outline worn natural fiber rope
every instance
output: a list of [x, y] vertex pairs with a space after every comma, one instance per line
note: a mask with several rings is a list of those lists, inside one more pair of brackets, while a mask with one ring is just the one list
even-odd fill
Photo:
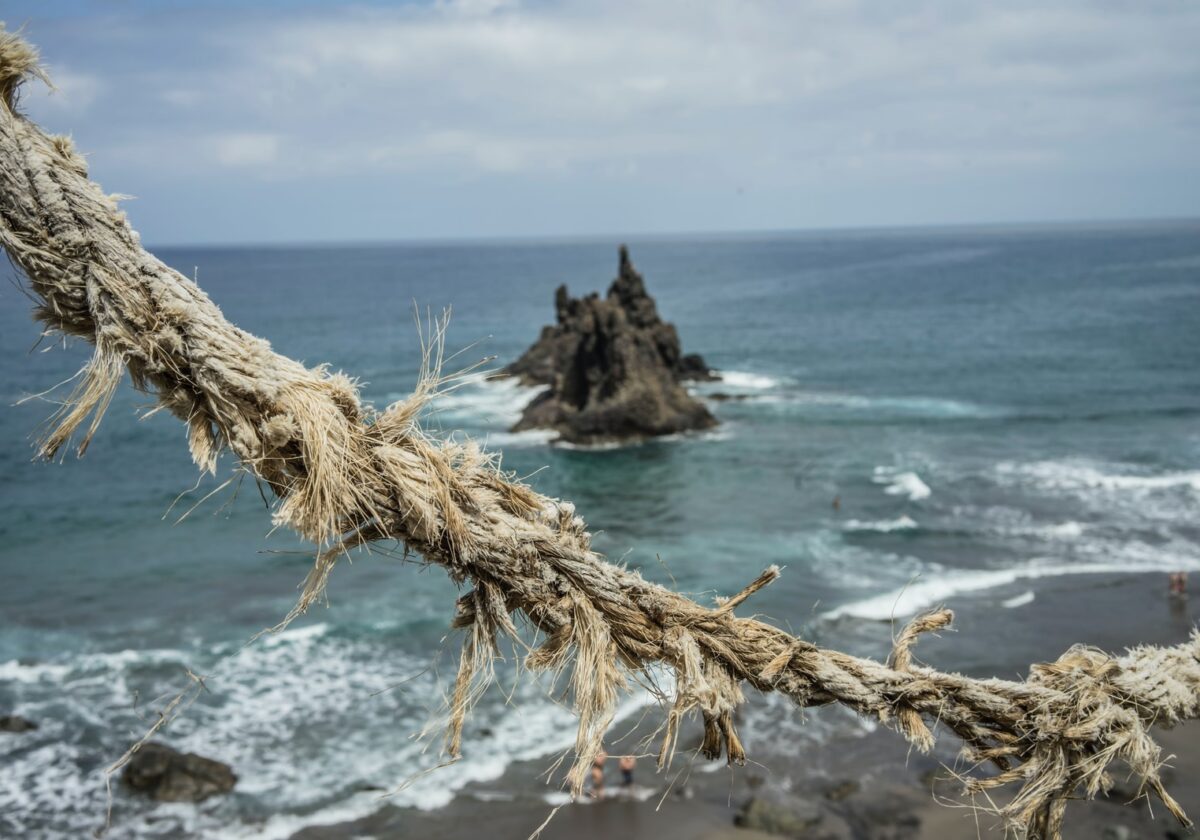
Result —
[[1033, 837], [1058, 837], [1069, 796], [1094, 796], [1112, 784], [1105, 769], [1118, 758], [1186, 824], [1186, 817], [1159, 782], [1160, 753], [1149, 728], [1200, 716], [1200, 634], [1174, 648], [1137, 647], [1120, 658], [1077, 646], [1052, 664], [1036, 665], [1025, 682], [974, 679], [913, 664], [910, 648], [920, 633], [947, 626], [952, 615], [943, 609], [917, 618], [899, 635], [889, 665], [816, 647], [763, 622], [734, 616], [734, 606], [778, 575], [773, 568], [721, 607], [709, 609], [609, 562], [590, 549], [589, 534], [569, 503], [548, 499], [499, 471], [493, 459], [473, 444], [430, 440], [417, 425], [418, 414], [437, 386], [435, 374], [425, 377], [414, 395], [377, 413], [361, 405], [353, 381], [322, 368], [310, 369], [272, 351], [267, 343], [231, 325], [198, 287], [145, 251], [113, 200], [88, 179], [85, 165], [66, 138], [49, 136], [15, 110], [21, 80], [38, 73], [35, 52], [18, 37], [0, 30], [0, 243], [26, 276], [46, 328], [93, 342], [95, 353], [40, 449], [51, 458], [82, 428], [82, 453], [124, 373], [187, 425], [190, 452], [201, 469], [215, 470], [218, 452], [230, 449], [279, 498], [273, 517], [322, 547], [296, 612], [303, 611], [319, 595], [337, 558], [352, 547], [384, 539], [397, 539], [471, 590], [459, 599], [455, 626], [468, 628], [451, 711], [448, 751], [459, 751], [463, 719], [488, 674], [498, 635], [517, 633], [512, 614], [523, 614], [546, 638], [525, 660], [529, 668], [572, 668], [572, 694], [580, 723], [569, 783], [576, 792], [612, 718], [624, 677], [658, 661], [673, 670], [677, 680], [659, 762], [670, 761], [681, 717], [698, 708], [704, 721], [703, 754], [741, 764], [745, 756], [732, 722], [743, 684], [785, 694], [801, 707], [837, 703], [894, 725], [921, 750], [933, 745], [927, 722], [940, 722], [960, 736], [971, 759], [999, 768], [991, 777], [978, 770], [965, 784], [970, 793], [1012, 783], [1018, 790], [1001, 813]]

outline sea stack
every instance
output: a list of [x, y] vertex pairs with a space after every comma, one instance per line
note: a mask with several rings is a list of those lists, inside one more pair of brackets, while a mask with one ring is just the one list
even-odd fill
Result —
[[622, 442], [714, 427], [717, 421], [704, 405], [690, 396], [681, 383], [687, 380], [718, 380], [698, 354], [683, 355], [675, 326], [660, 319], [654, 299], [646, 292], [644, 280], [632, 263], [625, 245], [619, 250], [619, 270], [604, 299], [595, 293], [582, 298], [572, 298], [564, 284], [555, 292], [556, 325], [544, 327], [538, 341], [502, 373], [519, 378], [522, 384], [548, 386], [526, 408], [514, 431], [543, 428], [556, 430], [564, 441], [581, 444]]

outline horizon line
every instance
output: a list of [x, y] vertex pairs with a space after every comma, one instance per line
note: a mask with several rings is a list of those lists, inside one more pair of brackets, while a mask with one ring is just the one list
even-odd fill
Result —
[[180, 241], [146, 244], [147, 249], [167, 249], [310, 248], [314, 249], [344, 247], [426, 245], [454, 245], [576, 243], [599, 241], [638, 242], [701, 238], [728, 239], [777, 236], [849, 234], [875, 233], [879, 234], [927, 231], [974, 231], [999, 233], [1041, 228], [1074, 229], [1078, 230], [1126, 227], [1200, 224], [1200, 216], [1151, 216], [1147, 217], [1106, 217], [1087, 219], [1014, 220], [1002, 221], [898, 224], [869, 224], [853, 226], [707, 229], [693, 230], [666, 230], [643, 232], [614, 232], [538, 234], [440, 235], [387, 238], [287, 240]]

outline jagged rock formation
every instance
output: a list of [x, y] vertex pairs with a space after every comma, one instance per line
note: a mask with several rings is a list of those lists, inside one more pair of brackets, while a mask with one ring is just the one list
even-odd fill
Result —
[[631, 262], [627, 246], [621, 245], [619, 251], [619, 271], [609, 290], [606, 301], [594, 293], [582, 299], [572, 299], [565, 284], [557, 288], [555, 300], [557, 324], [544, 327], [538, 340], [515, 362], [505, 368], [503, 374], [518, 377], [524, 385], [553, 385], [558, 371], [566, 369], [575, 354], [583, 332], [582, 315], [590, 302], [618, 307], [623, 311], [630, 327], [647, 333], [663, 364], [672, 374], [676, 381], [711, 381], [720, 379], [706, 364], [699, 354], [683, 354], [677, 332], [673, 324], [662, 321], [653, 298], [646, 292], [644, 279]]
[[683, 355], [675, 326], [660, 319], [654, 299], [646, 292], [644, 281], [630, 260], [627, 248], [621, 245], [618, 276], [603, 299], [596, 292], [582, 298], [571, 298], [565, 285], [558, 287], [555, 298], [557, 324], [545, 327], [537, 342], [502, 373], [519, 378], [523, 384], [549, 386], [527, 406], [514, 431], [538, 428], [556, 429], [563, 440], [580, 444], [632, 440], [713, 427], [717, 422], [706, 407], [686, 393], [682, 381], [718, 379], [698, 354]]

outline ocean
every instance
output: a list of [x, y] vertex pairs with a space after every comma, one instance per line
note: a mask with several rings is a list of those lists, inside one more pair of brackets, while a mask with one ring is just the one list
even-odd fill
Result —
[[[1041, 622], [1071, 622], [1081, 642], [1102, 638], [1105, 617], [1083, 608], [1068, 615], [1039, 613], [1039, 594], [1095, 572], [1118, 576], [1200, 568], [1200, 222], [846, 231], [629, 239], [631, 255], [687, 352], [700, 352], [724, 380], [698, 387], [721, 422], [712, 432], [596, 451], [555, 446], [545, 434], [507, 432], [530, 393], [510, 383], [470, 382], [436, 402], [425, 421], [434, 434], [480, 438], [541, 492], [574, 501], [606, 554], [701, 600], [737, 591], [769, 564], [784, 566], [783, 577], [743, 607], [828, 646], [885, 657], [893, 620], [941, 602], [995, 618], [996, 626], [967, 628], [937, 647], [947, 668], [1014, 676], [1013, 651], [997, 643], [997, 627], [1034, 637]], [[111, 837], [286, 837], [302, 826], [370, 814], [381, 792], [440, 762], [438, 733], [418, 736], [436, 718], [456, 664], [458, 640], [448, 629], [456, 591], [441, 571], [395, 553], [360, 553], [334, 571], [327, 602], [279, 634], [245, 642], [287, 614], [311, 561], [311, 548], [271, 528], [263, 497], [225, 461], [218, 477], [197, 481], [180, 424], [162, 414], [141, 419], [151, 400], [123, 387], [85, 457], [33, 463], [31, 446], [55, 396], [34, 397], [74, 373], [88, 348], [39, 338], [14, 272], [0, 288], [0, 708], [40, 723], [30, 735], [0, 735], [0, 836], [80, 836], [105, 824], [105, 767], [141, 735], [193, 672], [206, 675], [207, 690], [160, 736], [172, 745], [231, 763], [241, 778], [234, 794], [197, 805], [150, 805], [115, 788]], [[604, 290], [616, 272], [616, 239], [157, 249], [158, 255], [202, 286], [231, 320], [308, 364], [326, 363], [359, 378], [364, 398], [380, 407], [407, 394], [416, 377], [420, 346], [415, 320], [451, 307], [448, 368], [511, 362], [553, 318], [553, 289]], [[555, 801], [556, 790], [507, 770], [521, 762], [550, 762], [573, 742], [572, 718], [546, 684], [515, 676], [511, 658], [467, 725], [464, 760], [416, 779], [388, 801], [425, 810], [450, 806], [462, 791]], [[811, 745], [871, 726], [837, 710], [802, 716], [776, 700], [752, 696], [742, 726], [752, 756], [770, 755], [783, 733]], [[623, 718], [634, 720], [648, 698], [640, 690], [623, 701]]]

